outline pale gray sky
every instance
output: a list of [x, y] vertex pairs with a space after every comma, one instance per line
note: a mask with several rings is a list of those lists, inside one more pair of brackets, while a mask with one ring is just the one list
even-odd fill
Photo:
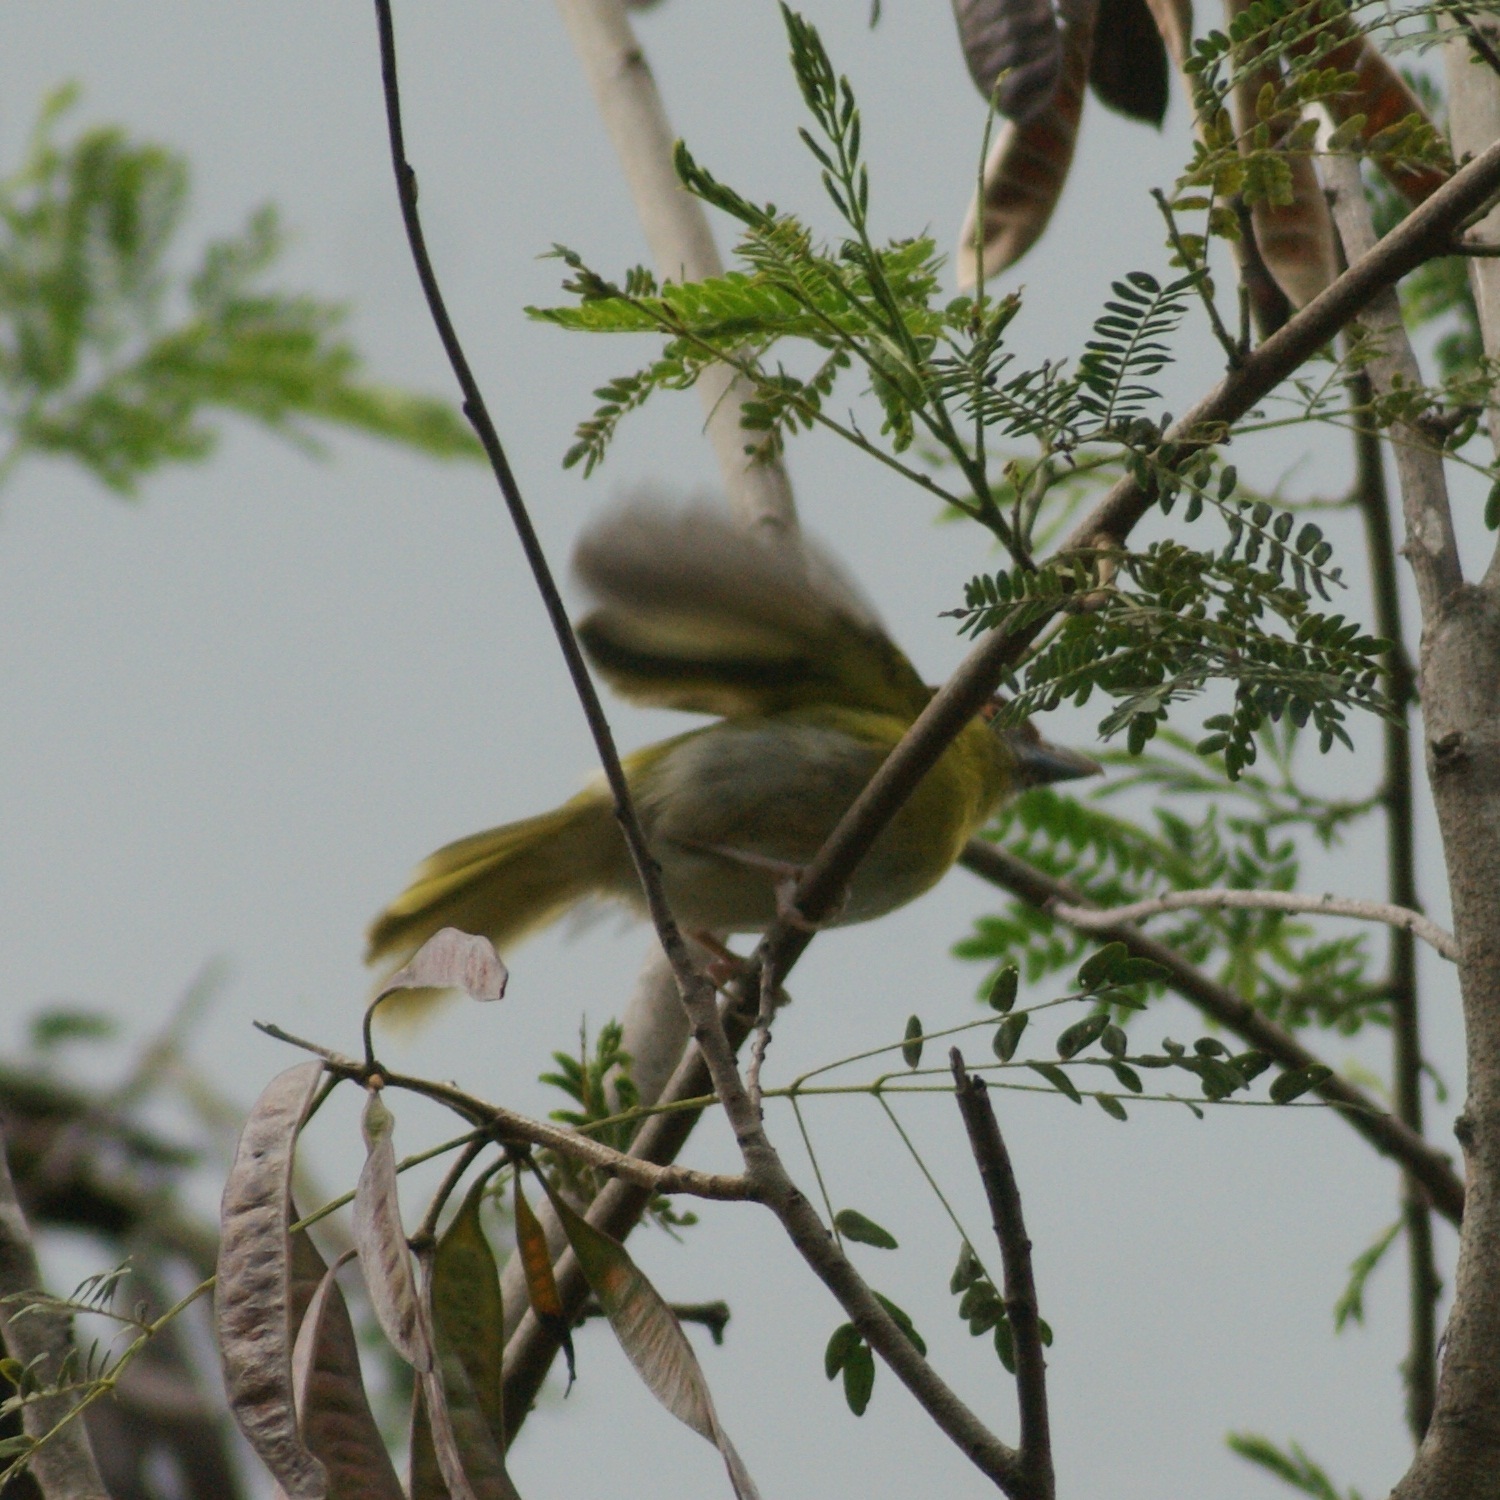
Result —
[[[246, 1101], [290, 1056], [249, 1028], [260, 1017], [352, 1050], [364, 991], [363, 925], [439, 842], [558, 802], [592, 767], [587, 735], [490, 478], [340, 437], [321, 463], [236, 427], [211, 465], [162, 474], [129, 507], [68, 466], [26, 464], [0, 501], [0, 904], [5, 1046], [34, 1006], [61, 997], [117, 1009], [140, 1037], [209, 955], [226, 955], [234, 976], [195, 1053], [220, 1085]], [[999, 1099], [1026, 1201], [1044, 1313], [1058, 1334], [1049, 1364], [1061, 1493], [1138, 1500], [1207, 1495], [1248, 1500], [1276, 1489], [1222, 1447], [1229, 1429], [1298, 1439], [1344, 1483], [1382, 1494], [1406, 1462], [1399, 1383], [1403, 1294], [1395, 1258], [1372, 1283], [1369, 1326], [1333, 1337], [1331, 1309], [1351, 1260], [1394, 1215], [1394, 1174], [1328, 1114], [1137, 1108], [1127, 1127], [1049, 1096]], [[554, 561], [599, 506], [643, 483], [709, 488], [716, 481], [692, 396], [630, 421], [606, 467], [588, 483], [558, 464], [594, 387], [639, 351], [528, 324], [521, 306], [555, 299], [560, 268], [537, 255], [562, 240], [608, 271], [645, 259], [642, 241], [557, 15], [538, 2], [452, 0], [397, 11], [409, 139], [434, 255], [451, 306]], [[0, 11], [0, 155], [13, 164], [42, 94], [66, 78], [85, 87], [78, 121], [110, 121], [188, 152], [194, 168], [193, 245], [273, 198], [296, 237], [277, 280], [350, 302], [374, 373], [421, 389], [450, 389], [400, 233], [386, 156], [371, 8], [348, 0], [316, 5], [14, 0]], [[723, 1419], [767, 1497], [990, 1493], [885, 1373], [861, 1422], [822, 1377], [822, 1343], [843, 1316], [755, 1209], [713, 1207], [683, 1245], [643, 1235], [635, 1250], [671, 1298], [728, 1297], [735, 1311], [725, 1348], [702, 1353]], [[983, 118], [940, 0], [887, 0], [881, 28], [868, 32], [864, 0], [807, 3], [863, 100], [878, 224], [889, 233], [954, 233], [969, 191]], [[832, 226], [801, 148], [779, 17], [769, 0], [670, 0], [639, 24], [676, 127], [716, 175]], [[991, 898], [960, 872], [928, 898], [878, 924], [821, 936], [798, 971], [769, 1068], [776, 1080], [898, 1033], [912, 1009], [933, 1026], [970, 1017], [977, 972], [946, 955]], [[1115, 274], [1165, 268], [1149, 187], [1169, 184], [1187, 144], [1177, 99], [1163, 136], [1088, 107], [1076, 173], [1046, 240], [1008, 281], [1028, 290], [1013, 342], [1023, 360], [1075, 353]], [[841, 552], [930, 680], [960, 659], [946, 609], [986, 555], [883, 472], [821, 439], [799, 441], [791, 465], [805, 519]], [[574, 938], [553, 933], [513, 954], [511, 994], [500, 1008], [451, 1010], [402, 1059], [522, 1109], [557, 1103], [535, 1080], [550, 1051], [617, 1010], [645, 946], [644, 930], [603, 923]], [[958, 1243], [873, 1103], [854, 1099], [808, 1111], [836, 1197], [896, 1229], [900, 1252], [855, 1251], [877, 1284], [911, 1311], [945, 1372], [1010, 1437], [1014, 1396], [984, 1342], [968, 1339], [945, 1288]], [[582, 1334], [580, 1387], [529, 1425], [513, 1466], [527, 1500], [727, 1492], [717, 1456], [644, 1396], [605, 1335]], [[985, 1220], [950, 1102], [905, 1111], [976, 1236]], [[1259, 481], [1337, 485], [1337, 444], [1319, 435], [1259, 459]], [[349, 1109], [315, 1133], [315, 1160], [331, 1187], [352, 1182], [358, 1139]], [[1319, 885], [1378, 895], [1379, 847], [1367, 841], [1315, 873]], [[1195, 323], [1192, 356], [1169, 376], [1174, 408], [1213, 376], [1211, 350]], [[1434, 1054], [1452, 1084], [1462, 1084], [1454, 1023], [1433, 1016]], [[435, 1117], [395, 1100], [405, 1150], [434, 1139]], [[615, 724], [629, 747], [674, 721], [621, 708]], [[728, 1165], [726, 1133], [706, 1128], [693, 1159]], [[788, 1118], [771, 1114], [795, 1171], [811, 1181]], [[1193, 1021], [1166, 1010], [1141, 1035], [1191, 1032]], [[1374, 774], [1368, 754], [1329, 768], [1341, 780]], [[1086, 744], [1092, 720], [1080, 716], [1055, 732]]]

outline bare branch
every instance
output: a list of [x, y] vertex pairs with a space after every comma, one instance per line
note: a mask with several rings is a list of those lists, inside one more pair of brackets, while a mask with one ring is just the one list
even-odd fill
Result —
[[[1241, 996], [1202, 973], [1171, 948], [1126, 922], [1095, 930], [1101, 938], [1124, 943], [1133, 955], [1150, 960], [1165, 970], [1170, 988], [1250, 1045], [1267, 1053], [1281, 1067], [1297, 1070], [1321, 1065], [1323, 1061], [1291, 1034], [1255, 1008]], [[1435, 1208], [1456, 1225], [1463, 1219], [1464, 1185], [1453, 1170], [1450, 1158], [1360, 1090], [1334, 1073], [1314, 1090], [1380, 1153], [1399, 1163], [1426, 1192]], [[1086, 907], [1086, 899], [1077, 888], [988, 843], [971, 839], [960, 861], [966, 868], [1044, 911], [1056, 900], [1073, 907]]]
[[1102, 930], [1121, 923], [1135, 923], [1153, 915], [1187, 909], [1234, 909], [1342, 916], [1388, 925], [1419, 937], [1449, 961], [1458, 961], [1457, 939], [1418, 911], [1382, 902], [1290, 892], [1213, 888], [1178, 891], [1107, 910], [1052, 902], [1049, 911], [1084, 932]]
[[[4, 1139], [0, 1134], [0, 1310], [4, 1352], [30, 1370], [39, 1388], [62, 1384], [78, 1375], [70, 1316], [53, 1306], [27, 1304], [26, 1297], [42, 1295], [42, 1280], [31, 1234], [9, 1170]], [[28, 1400], [22, 1410], [23, 1431], [40, 1445], [29, 1460], [29, 1468], [45, 1500], [109, 1500], [73, 1396], [60, 1394]]]
[[[613, 796], [616, 814], [658, 936], [694, 1024], [694, 1035], [711, 1058], [718, 1057], [721, 1071], [728, 1051], [717, 1025], [712, 988], [696, 970], [687, 945], [665, 899], [658, 867], [647, 846], [608, 721], [587, 669], [564, 604], [488, 409], [451, 322], [429, 255], [417, 205], [416, 177], [405, 157], [391, 0], [375, 0], [380, 42], [382, 77], [392, 161], [401, 211], [413, 259], [431, 315], [464, 397], [463, 409], [486, 452], [556, 636]], [[734, 1072], [732, 1055], [727, 1056], [728, 1071]]]
[[1019, 1189], [984, 1079], [968, 1075], [959, 1049], [949, 1050], [957, 1099], [990, 1209], [1003, 1264], [1005, 1312], [1012, 1332], [1020, 1423], [1019, 1465], [1025, 1484], [1015, 1492], [1032, 1500], [1050, 1500], [1055, 1492], [1043, 1347], [1038, 1304], [1031, 1259], [1031, 1243], [1025, 1229]]
[[[1406, 524], [1405, 554], [1412, 568], [1424, 618], [1429, 618], [1463, 581], [1441, 451], [1415, 422], [1400, 421], [1392, 425], [1393, 446]], [[1422, 388], [1422, 375], [1405, 328], [1394, 286], [1386, 286], [1370, 299], [1360, 316], [1370, 336], [1373, 356], [1365, 368], [1377, 396]], [[1335, 222], [1350, 264], [1368, 261], [1378, 250], [1371, 212], [1356, 159], [1333, 153], [1325, 162]]]
[[744, 1201], [759, 1196], [745, 1176], [709, 1173], [675, 1166], [659, 1166], [616, 1150], [570, 1128], [533, 1118], [490, 1103], [451, 1085], [397, 1073], [350, 1058], [295, 1036], [272, 1024], [256, 1023], [263, 1033], [314, 1053], [323, 1060], [328, 1071], [367, 1085], [377, 1074], [384, 1087], [409, 1091], [442, 1104], [477, 1126], [482, 1126], [500, 1144], [522, 1144], [549, 1149], [611, 1176], [619, 1177], [653, 1194], [681, 1193], [721, 1201]]
[[[663, 278], [690, 281], [723, 275], [723, 267], [702, 205], [679, 183], [673, 163], [674, 134], [646, 60], [620, 0], [557, 0], [619, 159], [658, 271]], [[790, 482], [779, 459], [748, 456], [745, 449], [763, 447], [764, 435], [741, 426], [741, 406], [754, 392], [751, 383], [724, 365], [705, 370], [697, 383], [707, 416], [706, 430], [716, 453], [733, 512], [744, 527], [780, 534], [795, 532], [797, 523]]]

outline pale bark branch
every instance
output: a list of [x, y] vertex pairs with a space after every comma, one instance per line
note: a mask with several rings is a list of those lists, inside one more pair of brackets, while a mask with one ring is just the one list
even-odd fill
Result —
[[1412, 933], [1449, 960], [1457, 962], [1458, 948], [1453, 936], [1419, 912], [1382, 902], [1291, 892], [1213, 888], [1177, 891], [1106, 910], [1055, 903], [1050, 908], [1053, 914], [1081, 930], [1094, 931], [1120, 923], [1134, 923], [1154, 915], [1183, 910], [1258, 910], [1347, 917], [1383, 924]]
[[[1463, 581], [1441, 449], [1413, 423], [1399, 422], [1392, 425], [1392, 442], [1406, 525], [1405, 553], [1413, 571], [1424, 617], [1429, 617]], [[1365, 367], [1377, 396], [1386, 396], [1399, 389], [1421, 389], [1423, 378], [1404, 325], [1396, 292], [1393, 285], [1381, 289], [1359, 314], [1374, 352]], [[1356, 159], [1335, 153], [1326, 159], [1325, 172], [1331, 192], [1333, 214], [1347, 260], [1352, 264], [1367, 259], [1378, 249], [1371, 211]]]
[[1003, 1267], [1003, 1301], [1012, 1336], [1019, 1415], [1018, 1465], [1024, 1485], [1013, 1492], [1030, 1500], [1052, 1500], [1055, 1489], [1046, 1380], [1046, 1364], [1031, 1254], [1032, 1244], [1026, 1232], [1018, 1183], [984, 1079], [968, 1075], [961, 1053], [955, 1047], [949, 1052], [956, 1097], [987, 1199]]
[[[687, 282], [722, 275], [723, 265], [701, 203], [682, 187], [673, 165], [674, 136], [651, 71], [620, 0], [557, 0], [619, 160], [660, 277]], [[765, 435], [741, 426], [742, 404], [755, 393], [750, 383], [724, 365], [705, 370], [697, 383], [706, 414], [706, 430], [717, 457], [732, 511], [745, 528], [781, 534], [796, 532], [797, 522], [790, 482], [779, 459], [752, 458], [745, 449], [762, 447]]]
[[[0, 1134], [0, 1333], [5, 1353], [31, 1371], [39, 1388], [63, 1384], [79, 1376], [70, 1316], [56, 1308], [28, 1306], [27, 1296], [42, 1296], [42, 1279], [29, 1227], [11, 1178], [4, 1138]], [[23, 1430], [41, 1444], [27, 1465], [45, 1500], [108, 1500], [83, 1423], [76, 1414], [77, 1398], [69, 1393], [28, 1399], [22, 1411]]]
[[[1161, 966], [1170, 989], [1249, 1045], [1264, 1052], [1285, 1069], [1298, 1070], [1322, 1065], [1322, 1060], [1293, 1035], [1232, 990], [1207, 976], [1172, 948], [1128, 923], [1117, 922], [1094, 930], [1101, 939], [1122, 942], [1132, 954]], [[1335, 1072], [1314, 1091], [1337, 1110], [1347, 1123], [1378, 1151], [1399, 1164], [1420, 1185], [1435, 1209], [1457, 1225], [1464, 1215], [1465, 1189], [1448, 1156]], [[1058, 900], [1073, 908], [1087, 907], [1086, 897], [1074, 886], [987, 842], [970, 840], [961, 861], [967, 869], [1045, 912]]]

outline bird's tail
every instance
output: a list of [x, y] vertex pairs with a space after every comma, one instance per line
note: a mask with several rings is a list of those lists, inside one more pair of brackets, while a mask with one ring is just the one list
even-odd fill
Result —
[[[369, 930], [366, 961], [394, 969], [444, 926], [486, 936], [503, 952], [529, 934], [560, 918], [569, 908], [587, 897], [630, 888], [622, 878], [629, 860], [607, 793], [591, 787], [552, 812], [473, 835], [438, 849], [420, 865], [406, 891], [375, 919]], [[432, 991], [397, 992], [381, 1006], [382, 1020], [410, 1019], [436, 996]]]

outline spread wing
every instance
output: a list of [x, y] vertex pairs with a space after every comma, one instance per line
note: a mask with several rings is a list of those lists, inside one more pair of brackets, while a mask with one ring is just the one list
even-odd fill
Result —
[[761, 539], [741, 530], [727, 515], [702, 505], [673, 509], [659, 503], [637, 502], [606, 516], [582, 535], [574, 556], [575, 572], [597, 603], [577, 629], [591, 661], [615, 690], [631, 701], [731, 717], [771, 713], [811, 704], [838, 704], [915, 717], [931, 695], [908, 660], [887, 637], [872, 610], [832, 559], [804, 539]]

